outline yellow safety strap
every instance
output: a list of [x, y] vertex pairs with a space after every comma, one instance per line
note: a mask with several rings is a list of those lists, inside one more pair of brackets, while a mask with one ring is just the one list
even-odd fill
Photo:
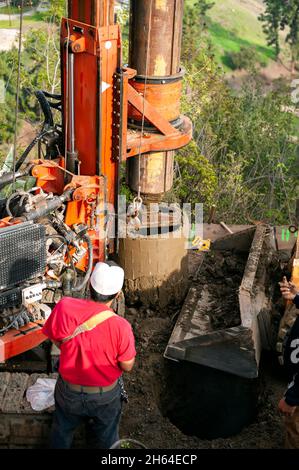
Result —
[[62, 344], [72, 339], [78, 335], [87, 331], [89, 331], [93, 329], [100, 324], [111, 317], [117, 315], [113, 312], [108, 310], [95, 315], [82, 324], [77, 327], [72, 335], [69, 336], [61, 341], [60, 344]]

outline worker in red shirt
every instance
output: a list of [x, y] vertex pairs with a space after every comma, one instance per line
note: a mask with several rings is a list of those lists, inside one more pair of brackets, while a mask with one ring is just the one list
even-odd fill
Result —
[[90, 286], [91, 300], [64, 297], [56, 306], [44, 326], [43, 331], [60, 349], [59, 377], [55, 389], [55, 409], [51, 434], [51, 448], [71, 448], [75, 429], [84, 421], [87, 425], [89, 446], [96, 448], [109, 448], [119, 439], [118, 430], [121, 412], [123, 394], [122, 373], [132, 371], [136, 355], [134, 338], [131, 326], [127, 320], [115, 314], [111, 308], [112, 301], [119, 295], [122, 288], [124, 279], [124, 271], [114, 263], [97, 263], [90, 278]]

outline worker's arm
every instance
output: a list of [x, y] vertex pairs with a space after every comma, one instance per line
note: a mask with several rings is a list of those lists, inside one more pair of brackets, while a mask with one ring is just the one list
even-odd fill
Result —
[[130, 372], [133, 368], [135, 360], [136, 352], [135, 345], [135, 341], [131, 325], [127, 320], [123, 319], [120, 322], [121, 327], [120, 334], [120, 338], [117, 357], [117, 362], [120, 369], [125, 372]]
[[293, 377], [293, 380], [289, 383], [287, 391], [286, 391], [284, 399], [287, 404], [292, 407], [296, 407], [299, 406], [299, 373], [295, 373]]
[[288, 373], [289, 377], [289, 382], [287, 390], [284, 396], [279, 403], [279, 408], [284, 414], [291, 415], [295, 412], [296, 409], [299, 405], [299, 316], [295, 322], [291, 329], [285, 346], [284, 357], [284, 362], [285, 368]]
[[298, 373], [294, 375], [293, 380], [289, 383], [288, 388], [285, 394], [285, 395], [280, 401], [278, 406], [280, 411], [285, 414], [291, 416], [293, 415], [296, 409], [299, 405], [299, 375]]
[[299, 290], [294, 283], [287, 281], [287, 279], [284, 275], [283, 281], [279, 283], [281, 292], [282, 295], [285, 300], [290, 300], [294, 302], [297, 308], [299, 308]]
[[288, 404], [285, 400], [285, 398], [282, 398], [279, 403], [278, 407], [280, 411], [286, 415], [291, 416], [293, 415], [296, 410], [297, 407], [296, 406], [292, 406], [288, 405]]
[[128, 361], [120, 361], [118, 364], [122, 371], [126, 372], [130, 372], [133, 368], [135, 361], [135, 356], [134, 358]]

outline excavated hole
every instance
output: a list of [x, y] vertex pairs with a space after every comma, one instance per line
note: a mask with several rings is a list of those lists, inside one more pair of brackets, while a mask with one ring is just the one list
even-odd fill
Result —
[[174, 363], [169, 362], [166, 366], [166, 393], [161, 397], [160, 406], [161, 411], [180, 431], [189, 436], [194, 436], [204, 439], [226, 438], [237, 434], [245, 427], [254, 421], [256, 417], [260, 383], [258, 379], [251, 380], [242, 378], [216, 370], [188, 362]]

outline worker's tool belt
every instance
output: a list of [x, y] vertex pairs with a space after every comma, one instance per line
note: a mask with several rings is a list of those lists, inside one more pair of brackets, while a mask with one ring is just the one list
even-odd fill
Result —
[[83, 386], [70, 383], [62, 378], [63, 382], [67, 385], [70, 390], [78, 392], [90, 394], [99, 393], [104, 393], [113, 390], [116, 386], [118, 382], [117, 380], [112, 384], [108, 386], [104, 387]]

